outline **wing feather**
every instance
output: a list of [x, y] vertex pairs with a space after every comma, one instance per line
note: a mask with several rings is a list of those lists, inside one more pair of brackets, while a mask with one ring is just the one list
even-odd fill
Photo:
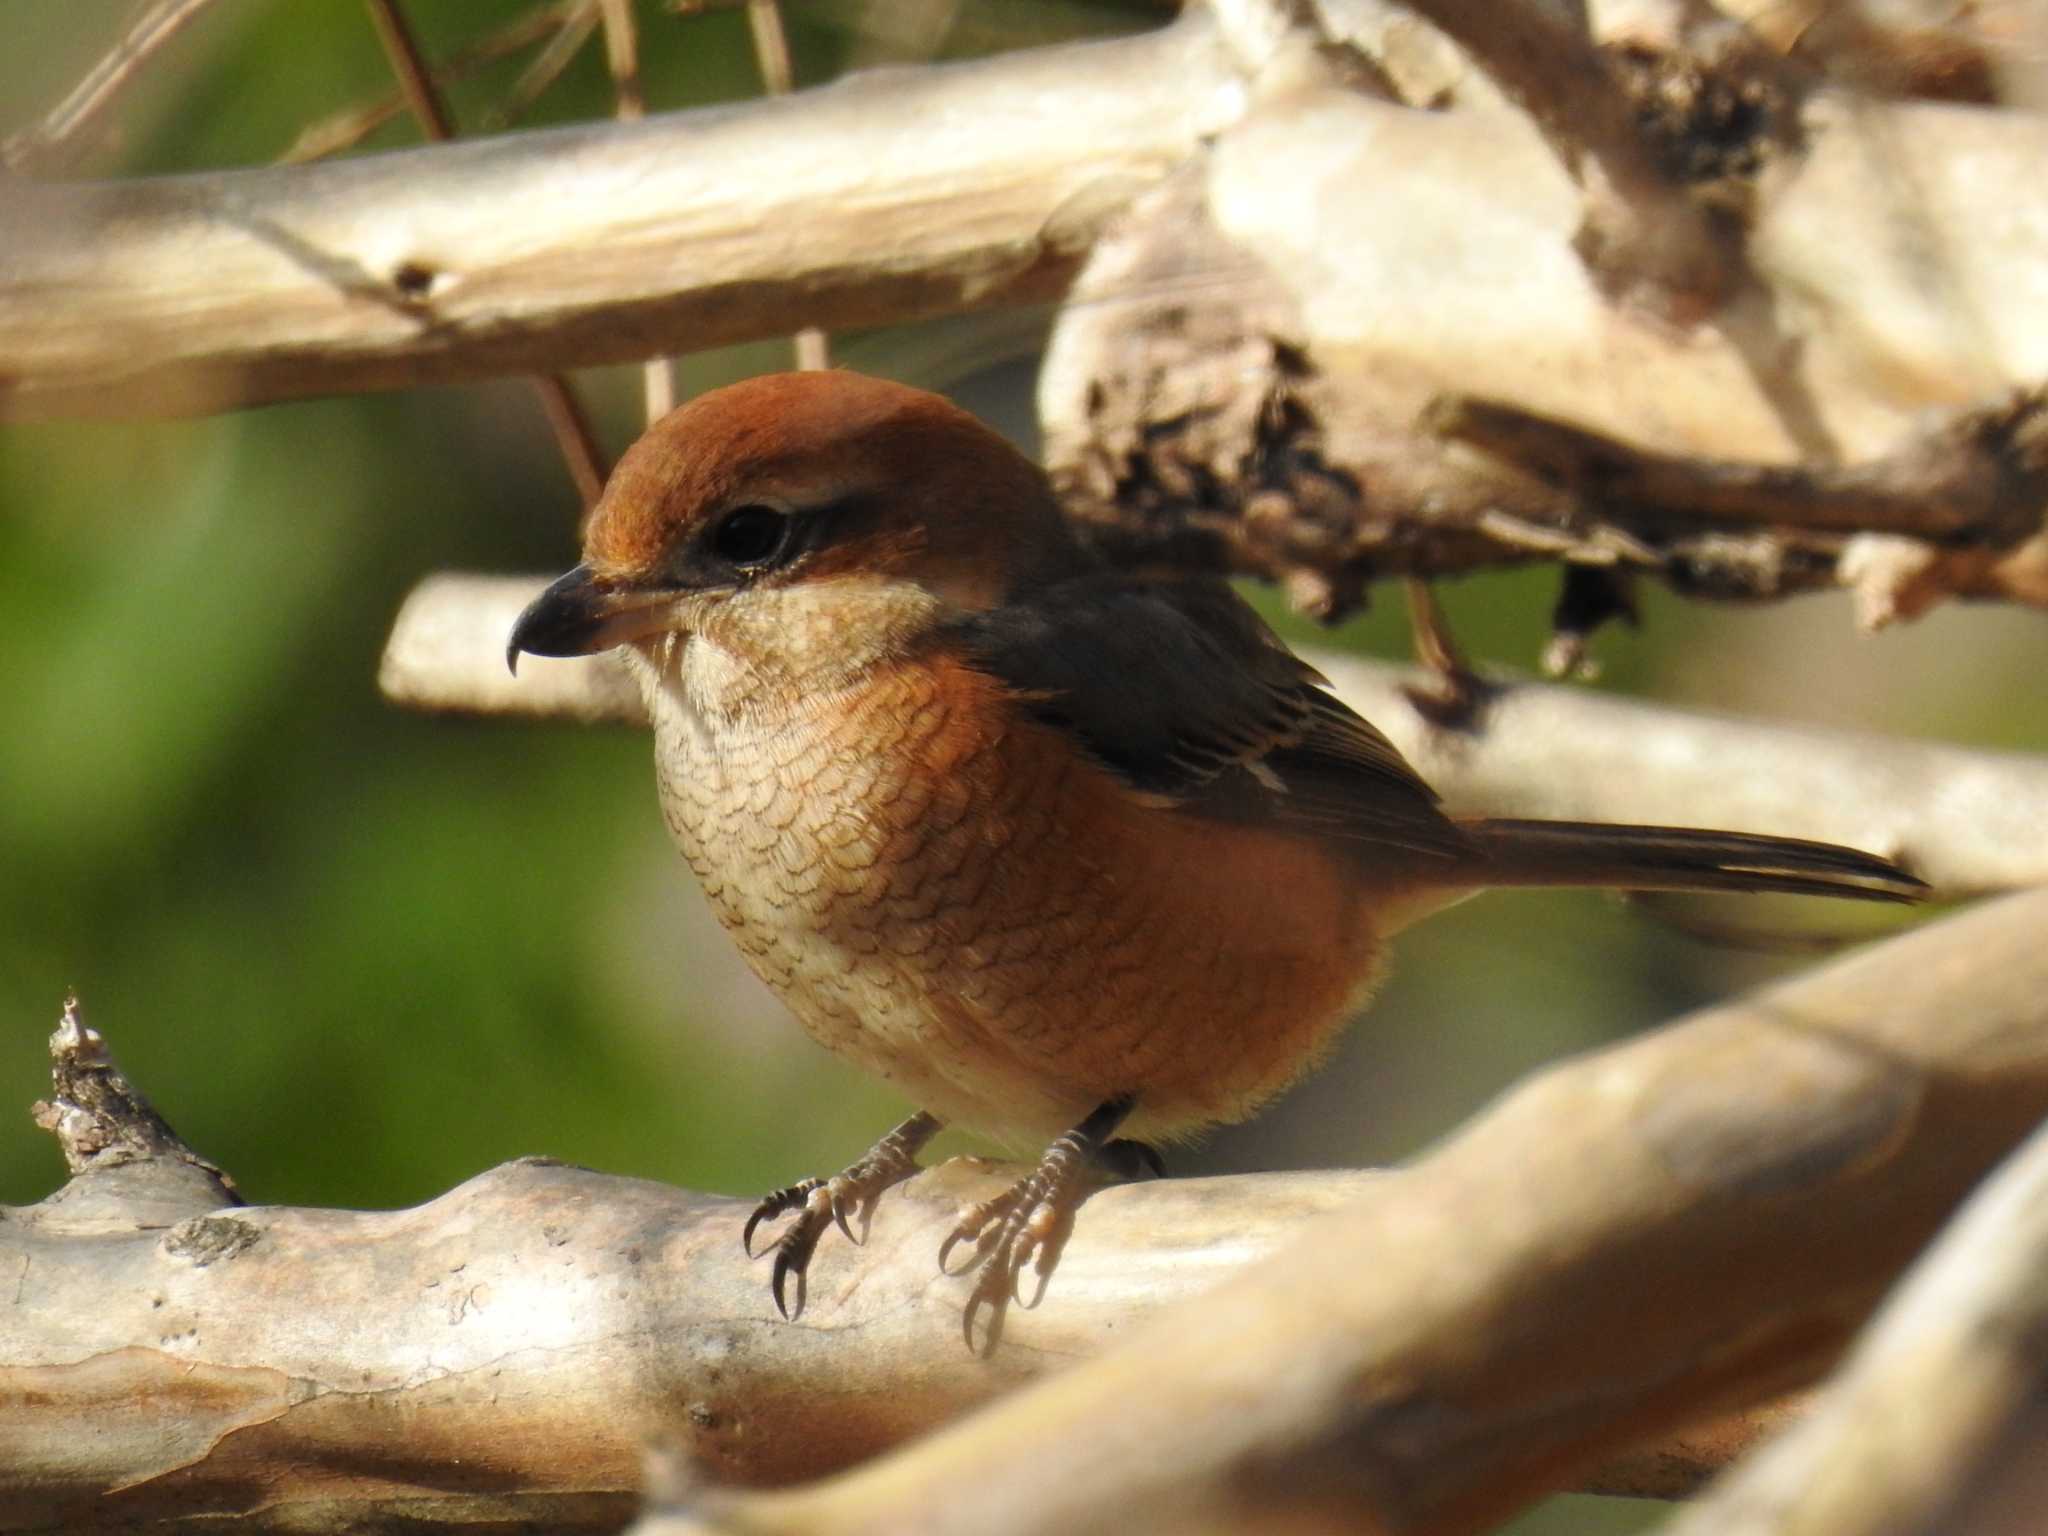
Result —
[[1025, 599], [958, 619], [948, 630], [978, 665], [1007, 684], [1038, 720], [1071, 733], [1089, 753], [1136, 791], [1203, 815], [1236, 822], [1260, 821], [1323, 836], [1462, 861], [1473, 856], [1470, 841], [1438, 808], [1436, 795], [1382, 733], [1328, 692], [1326, 680], [1292, 652], [1224, 582], [1208, 578], [1160, 580], [1112, 572], [1095, 572], [1042, 588]]

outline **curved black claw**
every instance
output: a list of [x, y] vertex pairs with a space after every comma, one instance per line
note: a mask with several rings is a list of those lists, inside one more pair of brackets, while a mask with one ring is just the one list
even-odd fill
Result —
[[[819, 1241], [828, 1227], [835, 1224], [852, 1242], [863, 1242], [875, 1203], [883, 1191], [919, 1171], [915, 1155], [940, 1128], [938, 1119], [920, 1112], [887, 1134], [860, 1160], [832, 1179], [809, 1178], [769, 1195], [756, 1206], [742, 1232], [743, 1247], [750, 1258], [775, 1253], [770, 1290], [781, 1316], [792, 1322], [802, 1315], [807, 1297], [807, 1269]], [[795, 1221], [759, 1256], [752, 1243], [760, 1224], [797, 1211]], [[850, 1216], [859, 1216], [860, 1234], [856, 1235]], [[795, 1279], [794, 1303], [788, 1297], [789, 1281]]]
[[[1029, 1310], [1038, 1306], [1073, 1228], [1075, 1214], [1086, 1193], [1071, 1164], [1056, 1162], [1050, 1150], [1038, 1169], [1007, 1192], [966, 1212], [941, 1249], [941, 1269], [952, 1275], [981, 1267], [963, 1314], [963, 1335], [970, 1350], [987, 1357], [999, 1344], [1008, 1308], [1013, 1302]], [[974, 1259], [959, 1271], [945, 1270], [950, 1250], [962, 1240], [975, 1243]], [[1027, 1299], [1022, 1288], [1027, 1270], [1035, 1275], [1036, 1283]], [[985, 1312], [988, 1318], [984, 1338], [977, 1344], [976, 1325]]]
[[807, 1201], [811, 1193], [823, 1185], [823, 1181], [816, 1178], [807, 1178], [794, 1185], [775, 1191], [762, 1199], [748, 1218], [743, 1231], [743, 1248], [749, 1258], [756, 1257], [752, 1245], [754, 1234], [763, 1222], [775, 1219], [791, 1210], [801, 1208]]
[[[775, 1258], [770, 1289], [780, 1314], [790, 1321], [801, 1315], [806, 1299], [806, 1270], [819, 1239], [833, 1216], [832, 1182], [811, 1177], [766, 1196], [750, 1215], [742, 1233], [743, 1249], [751, 1259], [773, 1251]], [[776, 1219], [793, 1210], [797, 1212], [796, 1220], [767, 1248], [757, 1255], [752, 1242], [761, 1223]], [[792, 1274], [797, 1281], [794, 1308], [788, 1302], [785, 1290]]]
[[[771, 1292], [779, 1312], [785, 1320], [793, 1321], [801, 1316], [807, 1299], [807, 1269], [818, 1240], [827, 1224], [810, 1205], [775, 1245], [775, 1259], [771, 1279]], [[785, 1293], [787, 1283], [792, 1274], [797, 1282], [794, 1306], [788, 1304]]]
[[[938, 1262], [941, 1273], [949, 1277], [958, 1277], [971, 1272], [988, 1259], [1000, 1240], [1004, 1219], [1026, 1195], [1031, 1179], [1026, 1178], [996, 1197], [966, 1209], [939, 1249]], [[971, 1242], [976, 1246], [968, 1261], [956, 1270], [949, 1263], [953, 1249], [961, 1242]]]
[[[1139, 1142], [1109, 1142], [1108, 1137], [1132, 1109], [1131, 1099], [1109, 1100], [1076, 1128], [1052, 1142], [1031, 1174], [1001, 1194], [966, 1210], [939, 1250], [940, 1269], [950, 1276], [981, 1267], [963, 1314], [963, 1335], [970, 1351], [987, 1357], [998, 1347], [1008, 1307], [1014, 1302], [1029, 1310], [1039, 1303], [1074, 1225], [1075, 1214], [1085, 1195], [1088, 1162], [1159, 1164], [1156, 1152]], [[973, 1258], [956, 1271], [947, 1266], [952, 1252], [961, 1242], [974, 1244]], [[1027, 1268], [1035, 1274], [1037, 1283], [1027, 1301], [1020, 1287]], [[986, 1312], [986, 1332], [980, 1344], [976, 1340], [976, 1325]]]

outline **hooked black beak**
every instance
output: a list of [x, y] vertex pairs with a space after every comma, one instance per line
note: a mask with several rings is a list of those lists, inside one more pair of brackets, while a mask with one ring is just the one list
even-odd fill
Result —
[[521, 614], [513, 626], [507, 649], [507, 666], [516, 674], [518, 657], [521, 652], [548, 657], [574, 657], [606, 650], [659, 626], [650, 622], [651, 614], [665, 606], [669, 595], [608, 580], [585, 565], [578, 565], [548, 586]]

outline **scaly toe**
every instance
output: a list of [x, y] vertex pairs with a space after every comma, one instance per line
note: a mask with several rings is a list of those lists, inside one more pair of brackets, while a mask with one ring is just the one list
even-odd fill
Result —
[[[781, 1316], [792, 1321], [801, 1316], [807, 1297], [807, 1269], [820, 1238], [833, 1220], [833, 1207], [829, 1189], [822, 1181], [812, 1181], [814, 1186], [794, 1222], [774, 1246], [775, 1262], [771, 1279], [771, 1291]], [[796, 1282], [794, 1304], [789, 1303], [786, 1296], [787, 1284], [792, 1275]]]
[[[971, 1292], [963, 1314], [963, 1336], [970, 1351], [985, 1358], [992, 1355], [1001, 1339], [1005, 1317], [1011, 1300], [1012, 1280], [1008, 1267], [998, 1259], [984, 1267]], [[978, 1344], [976, 1338], [976, 1322], [985, 1311], [987, 1317], [986, 1332]]]
[[816, 1178], [810, 1178], [776, 1191], [763, 1198], [750, 1215], [743, 1230], [743, 1248], [749, 1258], [757, 1257], [751, 1243], [757, 1230], [762, 1223], [776, 1219], [790, 1211], [804, 1207], [813, 1193], [824, 1182]]

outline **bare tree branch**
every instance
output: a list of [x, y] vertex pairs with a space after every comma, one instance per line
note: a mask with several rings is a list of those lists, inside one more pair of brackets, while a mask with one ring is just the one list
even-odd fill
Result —
[[998, 1536], [1085, 1531], [1476, 1532], [1624, 1445], [1706, 1411], [1813, 1375], [1953, 1205], [2048, 1109], [2048, 891], [2008, 898], [1630, 1043], [1540, 1072], [1450, 1140], [1234, 1281], [1158, 1316], [1109, 1352], [844, 1476], [780, 1494], [703, 1496], [685, 1521], [646, 1523], [647, 1532], [709, 1529], [830, 1536], [905, 1529]]
[[802, 1324], [783, 1324], [736, 1239], [744, 1205], [532, 1161], [496, 1170], [413, 1212], [373, 1213], [237, 1208], [81, 1237], [69, 1224], [95, 1169], [40, 1206], [0, 1214], [0, 1262], [17, 1304], [0, 1311], [0, 1501], [30, 1529], [117, 1521], [140, 1528], [261, 1498], [268, 1520], [314, 1530], [387, 1516], [586, 1524], [619, 1518], [646, 1436], [678, 1436], [721, 1482], [782, 1482], [855, 1463], [1055, 1364], [1105, 1352], [937, 1436], [832, 1482], [726, 1506], [747, 1531], [946, 1530], [1078, 1530], [1113, 1514], [1128, 1529], [1189, 1530], [1195, 1512], [1242, 1509], [1456, 1533], [1663, 1430], [1812, 1376], [1963, 1193], [2048, 1111], [2048, 892], [2006, 899], [1530, 1079], [1436, 1152], [1397, 1172], [1159, 1182], [1107, 1190], [1089, 1202], [1043, 1307], [1014, 1315], [993, 1365], [959, 1347], [960, 1280], [937, 1275], [932, 1255], [962, 1202], [999, 1188], [1003, 1170], [959, 1161], [924, 1174], [882, 1202], [866, 1246], [836, 1245], [821, 1262]]
[[[2048, 254], [2045, 219], [2024, 234], [1967, 188], [2027, 179], [2017, 152], [2045, 121], [2025, 113], [1875, 104], [1819, 88], [1780, 101], [1744, 169], [1740, 285], [1686, 331], [1651, 323], [1589, 279], [1579, 237], [1586, 199], [1524, 116], [1477, 98], [1453, 111], [1415, 112], [1351, 88], [1333, 70], [1263, 95], [1172, 179], [1142, 195], [1097, 246], [1057, 320], [1039, 390], [1046, 463], [1068, 507], [1127, 559], [1214, 565], [1273, 579], [1309, 612], [1340, 617], [1378, 579], [1541, 560], [1657, 578], [1690, 595], [1760, 598], [1844, 585], [1873, 625], [1957, 596], [2048, 605], [2048, 528], [2034, 446], [2037, 389], [2048, 372], [2048, 310], [2018, 298]], [[1432, 401], [1494, 401], [1487, 432], [1470, 406], [1452, 437]], [[1746, 154], [1700, 128], [1698, 150]]]
[[1642, 109], [1583, 24], [1567, 21], [1571, 8], [1536, 4], [1499, 5], [1490, 0], [1416, 0], [1416, 8], [1451, 36], [1527, 109], [1585, 190], [1585, 211], [1574, 244], [1596, 282], [1614, 295], [1645, 304], [1671, 320], [1698, 321], [1719, 309], [1746, 275], [1738, 234], [1657, 157], [1642, 127]]
[[202, 1202], [197, 1210], [241, 1203], [233, 1185], [221, 1169], [189, 1148], [117, 1067], [99, 1033], [84, 1024], [76, 997], [66, 1001], [60, 1026], [51, 1038], [52, 1093], [33, 1107], [35, 1123], [55, 1135], [72, 1175], [117, 1173], [123, 1202], [137, 1203], [143, 1181], [129, 1175], [131, 1170], [142, 1170], [148, 1182], [172, 1186], [178, 1200]]
[[307, 394], [391, 387], [638, 358], [789, 332], [793, 318], [832, 328], [1056, 297], [1107, 216], [1237, 110], [1240, 87], [1207, 22], [1197, 17], [1135, 39], [1041, 49], [985, 61], [872, 74], [779, 100], [454, 144], [345, 162], [102, 184], [0, 183], [0, 412], [10, 415], [194, 413]]
[[437, 85], [420, 52], [396, 0], [365, 0], [365, 5], [408, 108], [427, 140], [444, 143], [455, 136], [454, 126]]
[[1648, 524], [1676, 519], [1795, 529], [1892, 533], [1930, 539], [2009, 539], [2037, 531], [2048, 492], [2048, 414], [2041, 391], [2030, 390], [1938, 423], [1883, 458], [1847, 466], [1746, 464], [1654, 453], [1502, 402], [1452, 397], [1434, 403], [1423, 425], [1521, 464], [1555, 484], [1607, 503], [1625, 503]]
[[1969, 1203], [1887, 1303], [1836, 1378], [1811, 1406], [1810, 1415], [1666, 1527], [1666, 1536], [1914, 1536], [1996, 1536], [2038, 1524], [2048, 1495], [2048, 1175], [2048, 1125], [2042, 1126]]
[[[1456, 810], [1537, 817], [1716, 826], [1844, 843], [1897, 858], [1944, 893], [1957, 894], [2048, 884], [2048, 763], [2035, 757], [1680, 711], [1566, 687], [1520, 684], [1487, 687], [1469, 727], [1440, 727], [1413, 704], [1413, 672], [1334, 654], [1309, 653], [1343, 698], [1381, 727]], [[396, 620], [381, 663], [379, 685], [392, 701], [415, 708], [645, 724], [637, 687], [618, 661], [523, 658], [517, 678], [506, 671], [503, 647], [513, 621], [543, 584], [536, 578], [439, 575], [416, 587]]]

